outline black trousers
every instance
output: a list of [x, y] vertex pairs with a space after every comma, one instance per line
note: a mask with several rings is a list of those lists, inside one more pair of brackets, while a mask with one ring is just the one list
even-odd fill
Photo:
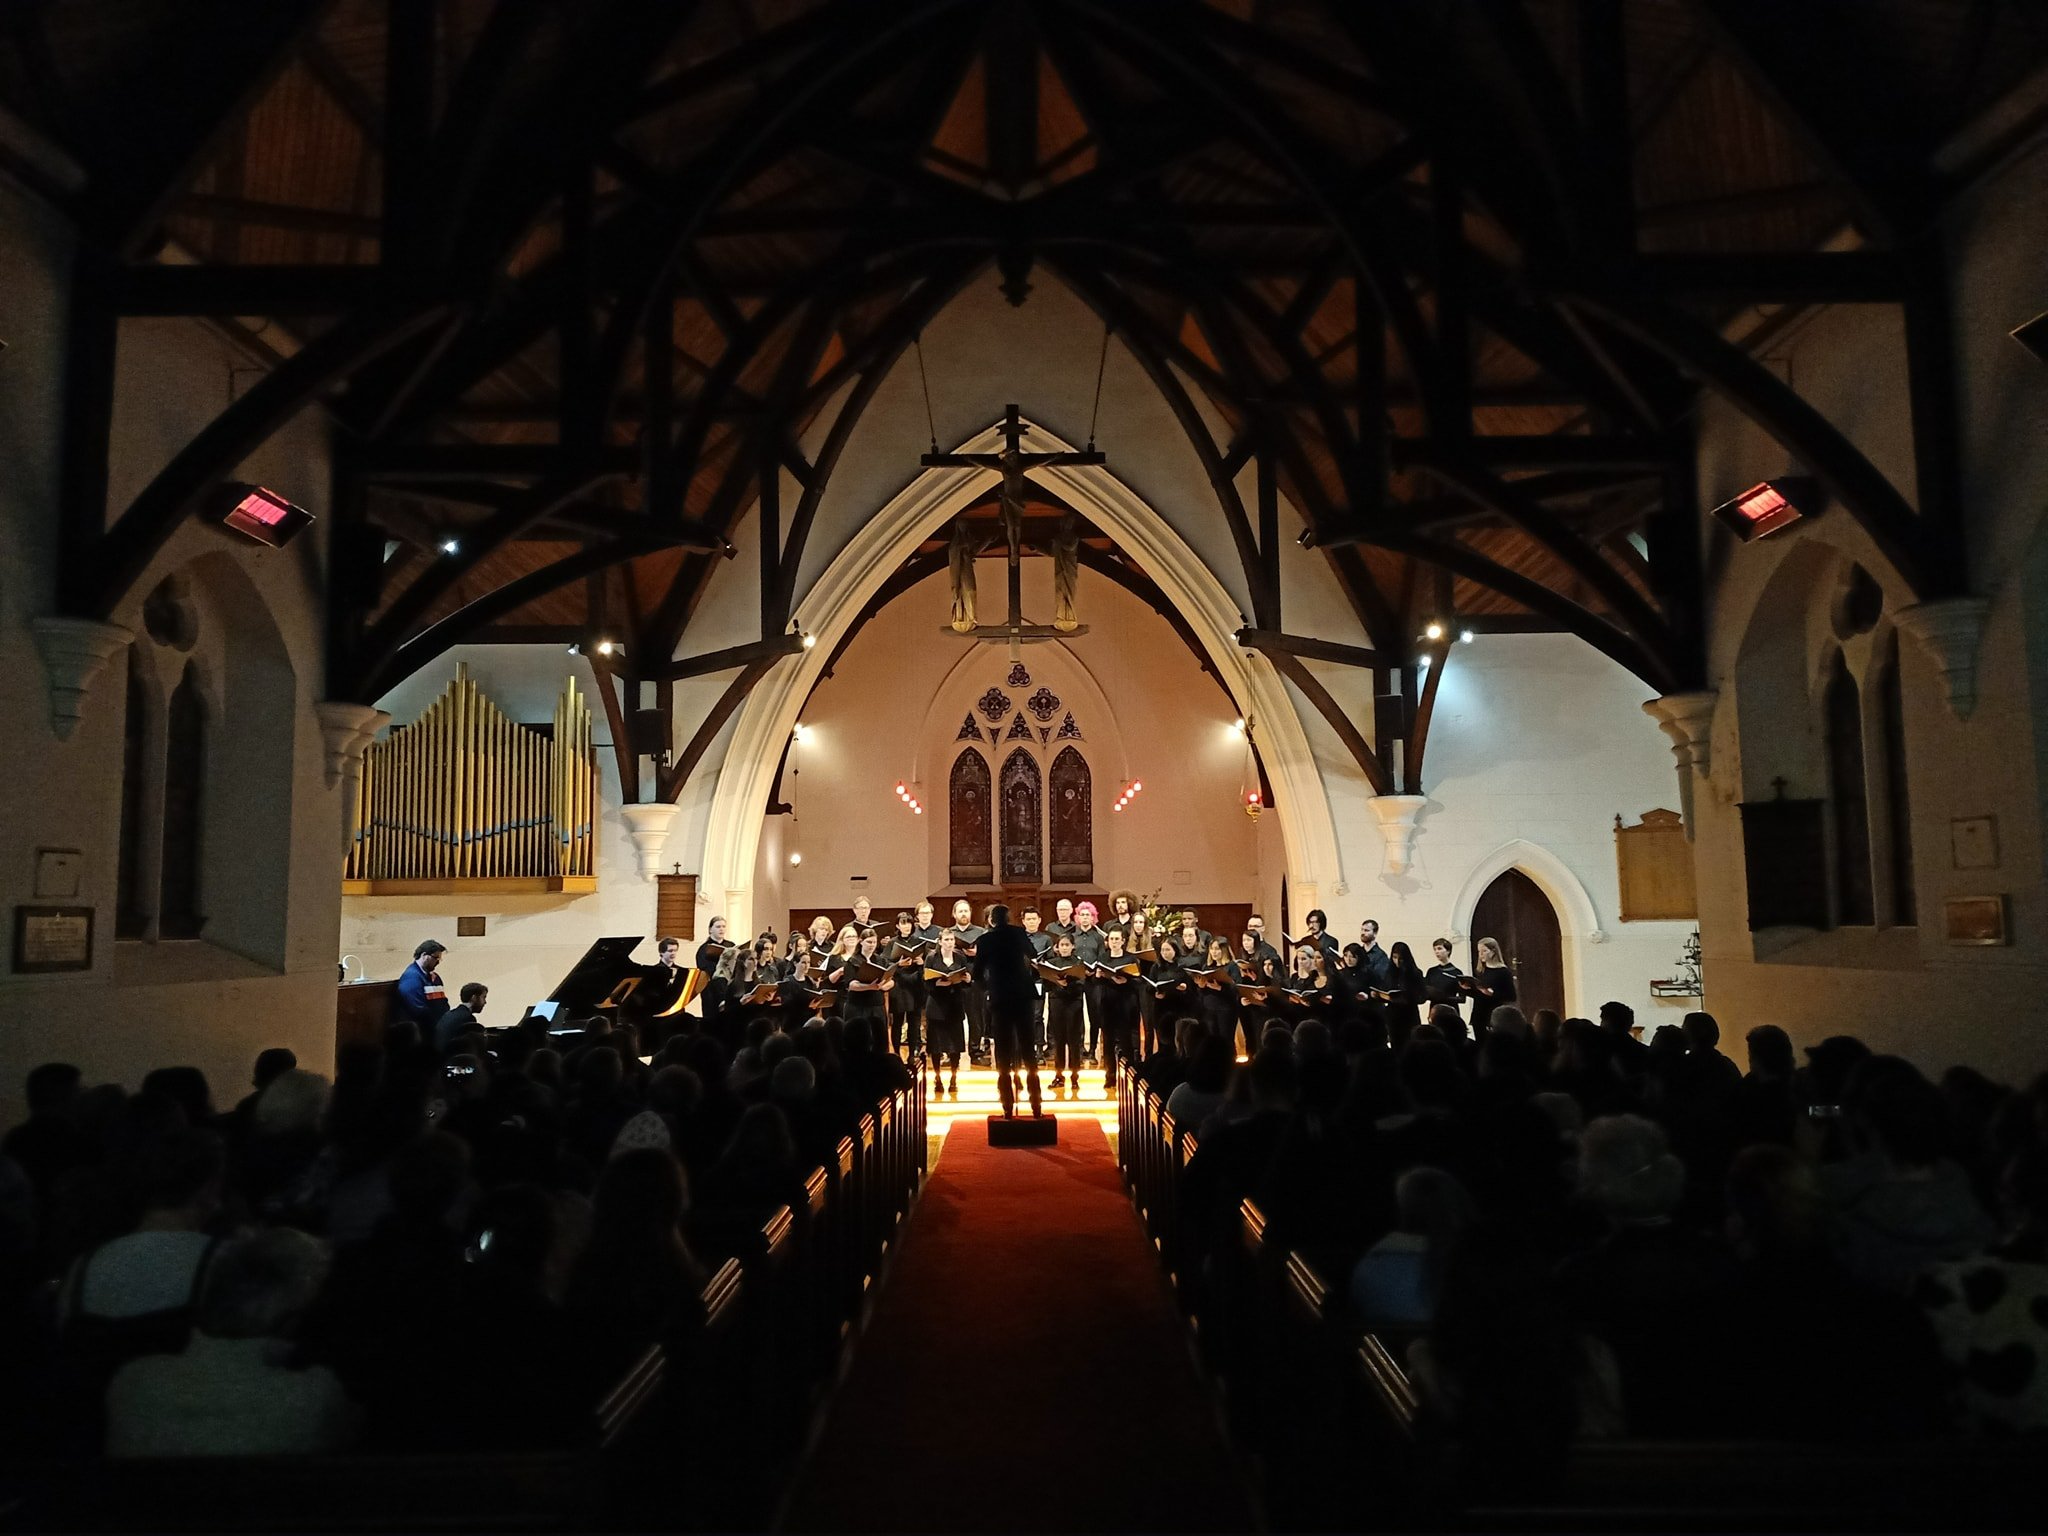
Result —
[[1047, 998], [1048, 1029], [1053, 1070], [1056, 1075], [1079, 1077], [1083, 1030], [1083, 999], [1078, 989], [1069, 994], [1052, 993]]
[[1021, 1069], [1027, 1074], [1029, 1098], [1035, 1114], [1040, 1101], [1039, 1078], [1032, 1038], [1036, 1000], [1002, 1001], [991, 999], [987, 1008], [1000, 1096], [1005, 1114], [1014, 1113], [1016, 1093], [1011, 1074]]
[[900, 973], [895, 986], [888, 995], [890, 1046], [892, 1050], [907, 1050], [913, 1060], [922, 1046], [922, 1021], [924, 998], [922, 980], [912, 983], [902, 979]]

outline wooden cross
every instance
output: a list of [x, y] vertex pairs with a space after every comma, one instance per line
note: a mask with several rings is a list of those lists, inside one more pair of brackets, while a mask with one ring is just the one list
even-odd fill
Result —
[[1007, 547], [1008, 617], [1001, 625], [979, 625], [968, 632], [946, 630], [976, 641], [1009, 641], [1014, 655], [1017, 645], [1086, 633], [1085, 625], [1061, 632], [1051, 625], [1027, 623], [1021, 614], [1021, 541], [1026, 475], [1033, 469], [1056, 466], [1101, 466], [1106, 457], [1091, 445], [1084, 450], [1055, 453], [1024, 453], [1021, 439], [1031, 429], [1021, 422], [1017, 404], [1006, 404], [1002, 450], [995, 453], [927, 453], [920, 458], [921, 466], [993, 469], [1001, 474], [1000, 509]]

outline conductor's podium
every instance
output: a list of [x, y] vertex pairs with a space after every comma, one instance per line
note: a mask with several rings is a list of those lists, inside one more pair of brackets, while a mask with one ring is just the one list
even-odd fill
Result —
[[1036, 1117], [1023, 1113], [1011, 1118], [995, 1112], [987, 1117], [988, 1144], [992, 1147], [1052, 1146], [1058, 1143], [1057, 1115], [1045, 1114]]

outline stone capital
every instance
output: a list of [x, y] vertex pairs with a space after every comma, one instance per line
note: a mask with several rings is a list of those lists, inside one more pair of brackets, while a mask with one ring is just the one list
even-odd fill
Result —
[[634, 845], [642, 878], [651, 881], [660, 873], [668, 835], [682, 808], [669, 801], [623, 805], [619, 810]]
[[1412, 867], [1415, 842], [1420, 830], [1420, 817], [1428, 802], [1426, 796], [1415, 794], [1383, 794], [1369, 798], [1367, 803], [1377, 822], [1385, 844], [1385, 869], [1388, 874], [1405, 875]]
[[31, 618], [30, 626], [45, 669], [50, 700], [50, 716], [53, 732], [60, 741], [67, 740], [83, 717], [86, 700], [106, 663], [133, 640], [132, 631], [114, 624], [63, 616], [48, 615]]
[[1988, 599], [1964, 596], [1921, 603], [1897, 611], [1893, 618], [1900, 632], [1912, 638], [1932, 660], [1940, 678], [1951, 713], [1958, 721], [1968, 719], [1977, 701], [1978, 652], [1989, 609]]
[[1710, 777], [1712, 724], [1719, 693], [1710, 689], [1668, 694], [1644, 702], [1642, 707], [1671, 741], [1671, 750], [1677, 767], [1681, 814], [1688, 839], [1695, 834], [1695, 782]]
[[370, 706], [348, 701], [320, 701], [313, 706], [319, 722], [326, 754], [325, 763], [326, 784], [332, 789], [359, 769], [368, 746], [377, 734], [392, 719], [388, 713]]

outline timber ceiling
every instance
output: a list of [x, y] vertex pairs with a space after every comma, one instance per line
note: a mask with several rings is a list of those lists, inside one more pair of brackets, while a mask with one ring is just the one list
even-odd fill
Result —
[[[83, 171], [15, 160], [88, 234], [81, 284], [107, 315], [196, 314], [234, 331], [272, 367], [112, 528], [95, 571], [66, 588], [68, 608], [102, 612], [234, 460], [308, 399], [327, 399], [347, 433], [336, 511], [333, 694], [368, 698], [457, 640], [627, 632], [629, 657], [687, 654], [690, 621], [742, 515], [768, 524], [761, 578], [763, 642], [787, 628], [804, 538], [851, 423], [925, 322], [968, 282], [1063, 280], [1104, 318], [1163, 389], [1218, 485], [1262, 632], [1281, 632], [1277, 495], [1299, 506], [1381, 658], [1410, 665], [1423, 615], [1579, 633], [1662, 689], [1698, 680], [1699, 557], [1688, 420], [1701, 384], [1730, 393], [1809, 466], [1925, 594], [1957, 580], [1938, 536], [1940, 453], [1909, 500], [1723, 335], [1818, 302], [1883, 302], [1938, 321], [1945, 289], [1935, 224], [1943, 204], [2040, 125], [2048, 11], [2026, 0], [1460, 0], [1422, 6], [1322, 0], [310, 0], [45, 0], [12, 6], [0, 46], [0, 101]], [[1090, 565], [1145, 577], [1091, 529]], [[1938, 421], [1945, 390], [1931, 374], [1915, 413]], [[1251, 463], [1261, 491], [1242, 499], [1231, 482]]]

